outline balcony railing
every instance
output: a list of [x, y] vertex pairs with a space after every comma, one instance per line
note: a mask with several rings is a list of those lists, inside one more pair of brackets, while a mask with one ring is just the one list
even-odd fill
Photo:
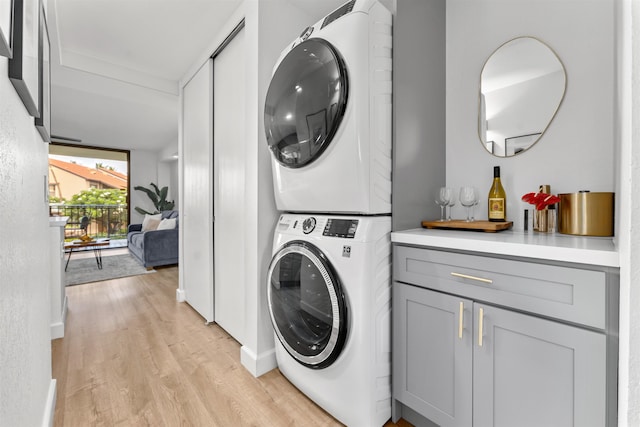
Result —
[[[128, 220], [128, 212], [127, 205], [80, 205], [58, 204], [50, 204], [49, 209], [50, 216], [68, 216], [69, 220], [65, 228], [65, 239], [74, 239], [86, 234], [91, 237], [96, 238], [126, 239]], [[83, 221], [84, 217], [88, 218]]]

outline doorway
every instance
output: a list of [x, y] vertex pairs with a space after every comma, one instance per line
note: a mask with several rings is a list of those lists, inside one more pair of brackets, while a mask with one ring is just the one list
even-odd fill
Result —
[[73, 240], [83, 235], [87, 235], [93, 238], [109, 238], [114, 246], [126, 246], [126, 235], [130, 217], [129, 200], [129, 151], [51, 142], [49, 146], [48, 191], [50, 216], [68, 216], [69, 220], [65, 229], [65, 240]]

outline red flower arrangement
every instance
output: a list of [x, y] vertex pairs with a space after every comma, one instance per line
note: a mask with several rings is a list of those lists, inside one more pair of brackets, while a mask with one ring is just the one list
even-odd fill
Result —
[[522, 196], [522, 200], [531, 204], [535, 205], [536, 210], [542, 210], [549, 206], [559, 202], [561, 200], [557, 196], [539, 192], [537, 193], [528, 193]]

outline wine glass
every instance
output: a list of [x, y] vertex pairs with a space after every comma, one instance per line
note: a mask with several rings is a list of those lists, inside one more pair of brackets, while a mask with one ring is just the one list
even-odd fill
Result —
[[445, 216], [444, 211], [445, 207], [449, 204], [451, 197], [452, 193], [452, 189], [448, 187], [441, 187], [436, 194], [435, 202], [440, 206], [441, 210], [441, 215], [439, 221], [445, 221]]
[[474, 220], [471, 215], [471, 209], [477, 202], [477, 198], [475, 188], [470, 186], [465, 186], [460, 189], [460, 194], [459, 199], [461, 204], [467, 208], [467, 217], [466, 221], [469, 222], [475, 221]]
[[474, 221], [475, 221], [475, 210], [480, 201], [477, 188], [473, 187], [475, 194], [475, 202], [471, 208], [471, 220]]
[[450, 200], [448, 204], [449, 210], [449, 215], [447, 220], [450, 221], [452, 221], [452, 209], [456, 204], [457, 200], [457, 196], [455, 191], [452, 190]]

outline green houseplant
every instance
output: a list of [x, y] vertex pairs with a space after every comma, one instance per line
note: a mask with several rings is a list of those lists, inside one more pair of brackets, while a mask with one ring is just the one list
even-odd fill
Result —
[[146, 188], [142, 186], [135, 186], [134, 189], [136, 190], [145, 192], [153, 203], [156, 209], [156, 212], [151, 213], [139, 207], [135, 207], [136, 211], [141, 214], [148, 214], [150, 215], [159, 213], [166, 210], [173, 210], [175, 203], [174, 201], [167, 201], [166, 199], [168, 191], [168, 187], [166, 186], [161, 189], [159, 189], [157, 185], [153, 183], [149, 183], [152, 188], [153, 186], [153, 190]]

